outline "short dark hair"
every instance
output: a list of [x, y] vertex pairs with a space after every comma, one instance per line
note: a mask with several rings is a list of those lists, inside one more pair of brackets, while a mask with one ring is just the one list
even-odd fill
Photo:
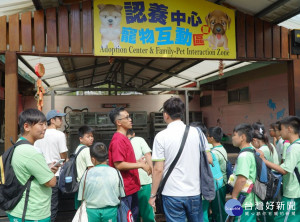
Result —
[[253, 140], [253, 137], [254, 131], [251, 125], [249, 124], [240, 124], [236, 126], [233, 131], [234, 132], [238, 133], [239, 136], [240, 134], [240, 136], [244, 134], [246, 137], [246, 142], [249, 143]]
[[126, 135], [133, 135], [135, 133], [132, 129], [128, 129]]
[[292, 127], [293, 129], [295, 134], [300, 134], [300, 118], [296, 116], [290, 116], [286, 117], [281, 120], [280, 121], [278, 129], [281, 130], [281, 125], [288, 126]]
[[276, 127], [278, 130], [279, 121], [275, 122], [277, 123], [271, 123], [270, 126], [271, 129], [276, 130]]
[[221, 142], [223, 135], [223, 133], [221, 127], [217, 126], [215, 127], [211, 127], [208, 129], [208, 133], [209, 137], [213, 137], [215, 141], [219, 143], [220, 142]]
[[118, 107], [113, 109], [109, 112], [109, 116], [112, 123], [116, 125], [116, 120], [117, 118], [120, 114], [120, 112], [125, 111], [125, 108], [123, 107]]
[[78, 134], [79, 138], [85, 137], [83, 136], [88, 133], [93, 133], [94, 131], [94, 129], [88, 126], [84, 125], [85, 126], [81, 126], [78, 130]]
[[108, 152], [107, 148], [105, 144], [101, 142], [96, 142], [90, 149], [90, 156], [94, 158], [99, 162], [101, 163], [107, 160], [108, 158]]
[[195, 127], [196, 127], [200, 128], [204, 135], [206, 136], [208, 132], [207, 128], [203, 123], [199, 121], [200, 122], [194, 122], [190, 123], [190, 126]]
[[25, 109], [19, 116], [19, 127], [21, 135], [23, 135], [25, 132], [24, 128], [24, 124], [27, 123], [32, 126], [40, 122], [47, 122], [45, 115], [40, 111], [37, 109]]
[[185, 106], [181, 99], [174, 97], [171, 98], [164, 102], [163, 107], [163, 111], [167, 113], [171, 118], [173, 120], [178, 119], [182, 119], [184, 114]]

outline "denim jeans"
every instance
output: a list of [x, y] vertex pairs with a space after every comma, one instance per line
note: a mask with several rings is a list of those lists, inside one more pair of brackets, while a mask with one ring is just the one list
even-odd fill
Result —
[[187, 217], [189, 222], [199, 222], [203, 221], [202, 202], [201, 195], [194, 196], [176, 197], [162, 195], [163, 203], [163, 205], [167, 222], [185, 222]]
[[131, 210], [134, 221], [137, 221], [138, 219], [139, 214], [138, 201], [138, 194], [136, 191], [136, 193], [123, 197], [122, 199], [126, 205], [127, 205], [130, 210]]

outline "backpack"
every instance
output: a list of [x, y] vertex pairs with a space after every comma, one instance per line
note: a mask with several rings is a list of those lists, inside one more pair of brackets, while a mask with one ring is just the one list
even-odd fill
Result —
[[24, 185], [20, 183], [16, 176], [11, 163], [14, 151], [17, 146], [25, 144], [32, 144], [25, 140], [21, 140], [11, 146], [7, 151], [6, 150], [0, 158], [0, 209], [6, 211], [13, 210], [18, 203], [21, 199], [25, 190], [26, 190], [26, 194], [24, 208], [22, 217], [22, 221], [24, 221], [27, 208], [28, 201], [31, 182], [34, 178], [32, 175]]
[[259, 156], [259, 155], [260, 154], [253, 149], [247, 148], [243, 150], [239, 153], [246, 152], [251, 152], [254, 154], [256, 165], [256, 174], [257, 172], [255, 183], [254, 181], [253, 192], [263, 201], [272, 200], [277, 197], [280, 191], [282, 180], [282, 174], [273, 171], [269, 168], [266, 165], [263, 161]]
[[[70, 155], [69, 161], [68, 161], [61, 167], [61, 171], [60, 172], [58, 186], [61, 192], [66, 194], [69, 193], [74, 193], [78, 191], [80, 182], [77, 182], [77, 178], [78, 176], [77, 172], [76, 161], [77, 157], [83, 149], [87, 148], [87, 146], [84, 146], [80, 148], [80, 150], [76, 153], [74, 153]], [[72, 177], [72, 180], [71, 185], [66, 188], [65, 179], [65, 177]]]
[[[225, 157], [219, 150], [215, 149], [214, 150], [220, 153], [223, 157], [226, 162], [226, 170], [227, 180], [228, 182], [228, 180], [230, 176], [233, 172], [233, 167], [231, 162], [227, 159]], [[231, 187], [228, 183], [226, 183], [226, 193], [231, 193], [233, 189], [232, 185]]]
[[221, 170], [220, 167], [218, 160], [215, 155], [211, 152], [210, 152], [212, 156], [213, 160], [213, 162], [214, 163], [210, 164], [210, 168], [213, 176], [215, 188], [215, 190], [219, 190], [223, 185], [223, 175]]

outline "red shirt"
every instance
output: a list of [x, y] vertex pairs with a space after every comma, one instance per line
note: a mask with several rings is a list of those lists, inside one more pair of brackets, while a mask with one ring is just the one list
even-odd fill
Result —
[[[129, 139], [124, 135], [120, 133], [116, 132], [113, 136], [109, 146], [109, 164], [111, 167], [115, 167], [113, 162], [125, 162], [136, 163], [136, 160], [133, 148]], [[120, 171], [123, 178], [126, 196], [133, 194], [140, 190], [140, 181], [138, 173], [138, 169], [134, 169], [130, 170], [124, 170]]]

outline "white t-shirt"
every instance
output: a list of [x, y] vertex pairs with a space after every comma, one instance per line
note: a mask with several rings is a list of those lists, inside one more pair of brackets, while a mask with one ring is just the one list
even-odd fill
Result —
[[[195, 196], [200, 194], [200, 152], [199, 148], [200, 142], [199, 135], [197, 129], [193, 127], [190, 127], [189, 133], [182, 153], [176, 165], [168, 179], [163, 190], [162, 194], [169, 196]], [[171, 164], [175, 158], [179, 150], [185, 129], [185, 125], [181, 120], [176, 120], [176, 121], [169, 123], [166, 129], [162, 131], [157, 134], [154, 140], [152, 156], [152, 161], [164, 161], [164, 177]], [[205, 150], [208, 146], [208, 143], [204, 135], [203, 137], [205, 142]]]
[[[47, 164], [51, 163], [56, 162], [61, 159], [60, 154], [68, 151], [66, 144], [66, 138], [64, 133], [58, 130], [54, 129], [47, 129], [45, 133], [44, 138], [36, 141], [33, 145], [38, 148], [42, 153], [45, 158]], [[59, 176], [60, 168], [55, 175], [55, 176]]]

